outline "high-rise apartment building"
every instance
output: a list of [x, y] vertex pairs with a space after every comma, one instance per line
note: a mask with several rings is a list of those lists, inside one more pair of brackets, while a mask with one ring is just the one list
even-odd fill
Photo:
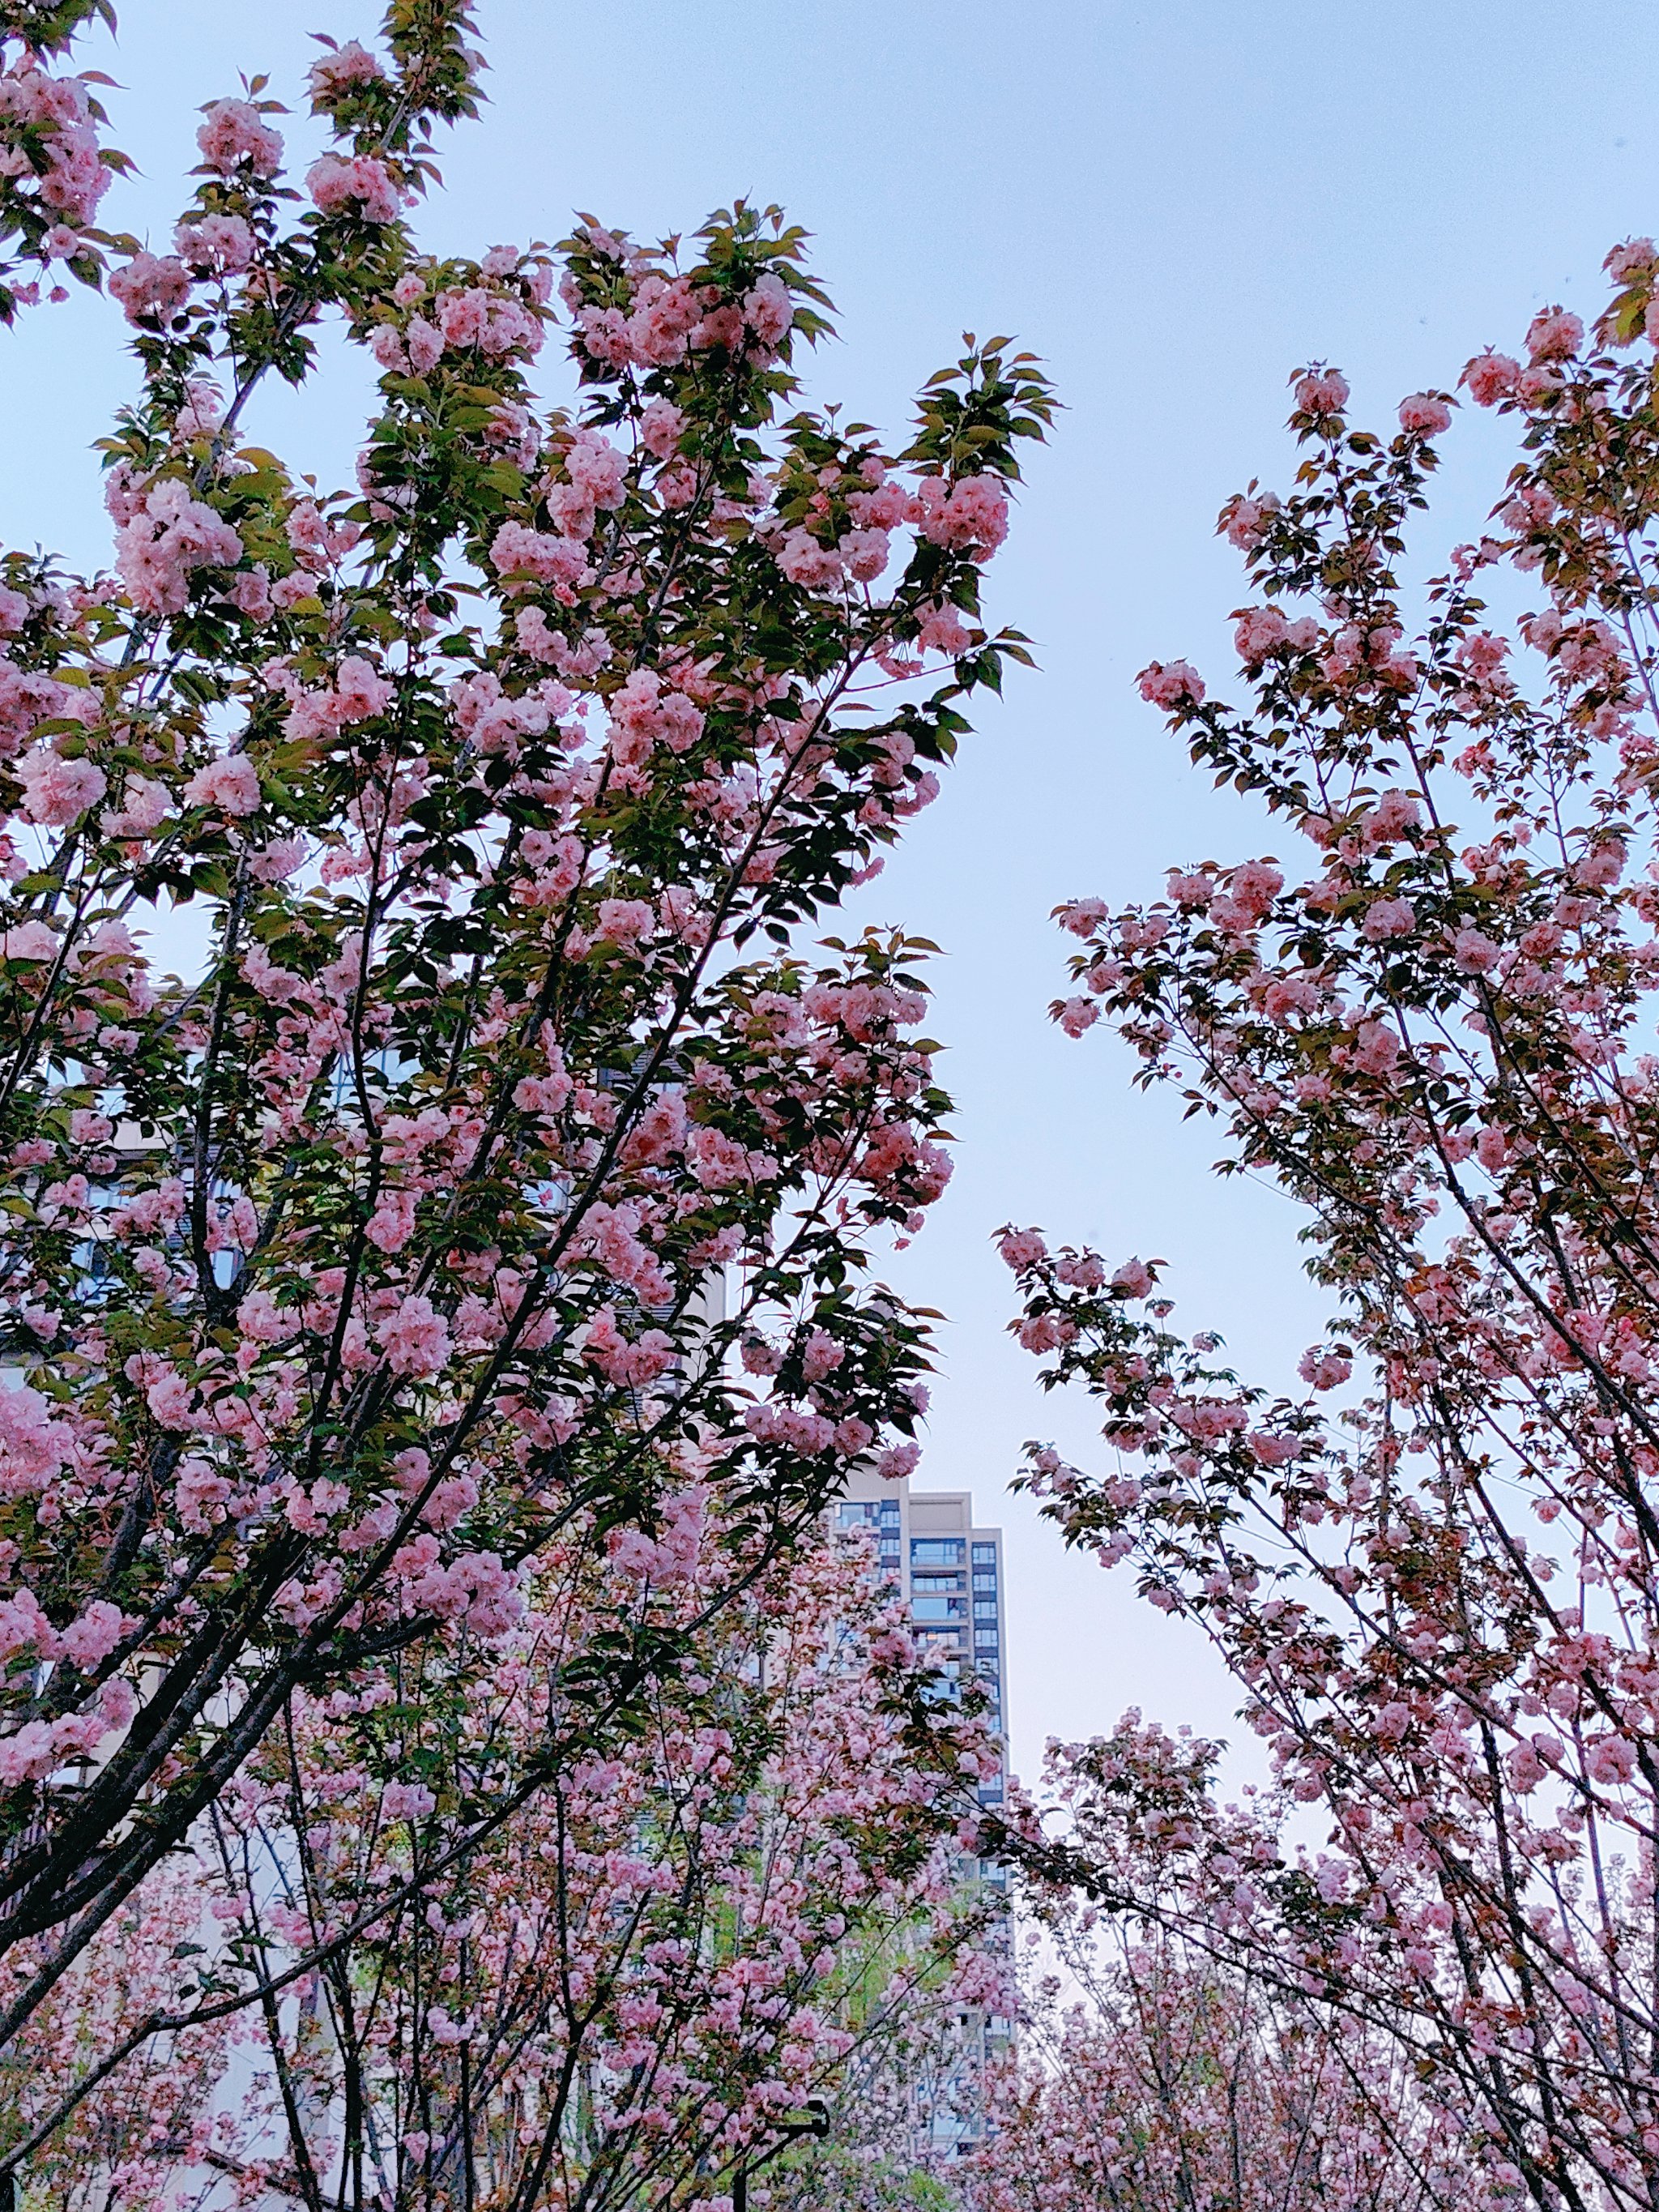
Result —
[[[1001, 1530], [975, 1525], [971, 1492], [913, 1491], [908, 1479], [894, 1482], [861, 1470], [852, 1474], [833, 1517], [840, 1528], [873, 1531], [881, 1571], [902, 1593], [918, 1645], [954, 1685], [975, 1678], [988, 1697], [987, 1721], [998, 1743], [1002, 1764], [996, 1777], [978, 1785], [981, 1805], [1000, 1805], [1006, 1792], [1006, 1589]], [[977, 2011], [962, 2014], [951, 2078], [927, 2093], [917, 2121], [935, 2154], [966, 2154], [982, 2138], [985, 2127], [984, 2075], [988, 2064], [1007, 2041], [1008, 2023]], [[1001, 1890], [1006, 1879], [1002, 1867], [968, 1858], [962, 1864], [963, 1879]], [[1006, 1956], [1010, 1938], [1006, 1918], [999, 1914], [987, 1942]]]
[[[851, 1476], [836, 1515], [838, 1527], [874, 1528], [880, 1566], [905, 1595], [917, 1644], [953, 1680], [977, 1676], [989, 1700], [988, 1720], [1000, 1741], [1006, 1741], [1006, 1615], [1002, 1531], [975, 1525], [969, 1492], [913, 1492], [908, 1479], [892, 1482], [860, 1470]], [[1000, 1804], [1005, 1790], [1001, 1776], [981, 1788], [981, 1802]]]

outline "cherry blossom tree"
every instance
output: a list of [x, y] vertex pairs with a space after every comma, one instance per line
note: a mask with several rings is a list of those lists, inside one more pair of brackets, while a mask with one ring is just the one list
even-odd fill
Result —
[[1026, 1886], [1027, 1948], [1017, 2063], [1001, 2087], [998, 2127], [974, 2167], [971, 2202], [993, 2212], [1085, 2212], [1103, 2205], [1163, 2208], [1411, 2208], [1413, 2212], [1488, 2201], [1489, 2179], [1472, 2150], [1468, 2117], [1425, 2095], [1409, 2053], [1364, 2015], [1299, 1987], [1279, 1968], [1263, 1977], [1248, 1945], [1231, 1943], [1227, 1915], [1206, 1917], [1201, 1888], [1177, 1873], [1201, 1825], [1218, 1859], [1229, 1846], [1247, 1874], [1279, 1861], [1268, 1804], [1252, 1801], [1218, 1814], [1211, 1780], [1219, 1747], [1145, 1724], [1131, 1711], [1110, 1737], [1084, 1747], [1050, 1743], [1043, 1802], [1050, 1833], [1066, 1839], [1046, 1884]]
[[[130, 2052], [118, 2093], [71, 2107], [45, 2156], [28, 2163], [20, 2196], [17, 2174], [7, 2172], [0, 2202], [59, 2212], [112, 2212], [116, 2207], [200, 2203], [204, 2175], [216, 2179], [240, 2131], [234, 2087], [244, 2025], [235, 2015], [221, 2015], [149, 2037]], [[34, 2014], [0, 2075], [0, 2104], [8, 2148], [31, 2132], [35, 2121], [65, 2103], [78, 2079], [106, 2052], [125, 2044], [136, 2021], [172, 2012], [209, 1931], [200, 1869], [181, 1856], [158, 1871], [107, 1923]], [[176, 2193], [182, 2173], [196, 2177], [182, 2197]]]
[[[118, 2203], [192, 2203], [219, 2177], [311, 2207], [478, 2208], [708, 2204], [806, 2097], [836, 2098], [844, 2076], [954, 2013], [988, 1912], [957, 1871], [961, 1828], [997, 1755], [977, 1715], [939, 1697], [869, 1559], [822, 1545], [752, 1578], [742, 1602], [721, 1601], [730, 1559], [698, 1502], [678, 1514], [656, 1558], [628, 1567], [636, 1613], [690, 1636], [695, 1665], [657, 1681], [636, 1734], [611, 1755], [574, 1762], [477, 1841], [477, 1809], [514, 1802], [568, 1701], [565, 1661], [610, 1614], [611, 1567], [602, 1546], [568, 1544], [542, 1556], [531, 1607], [503, 1639], [447, 1629], [358, 1688], [295, 1697], [289, 1717], [212, 1810], [212, 1860], [175, 1887], [173, 1921], [149, 1928], [151, 1960], [165, 1961], [131, 1986], [108, 1971], [118, 1942], [91, 1946], [72, 1972], [66, 2022], [93, 1991], [123, 2017], [118, 2036], [40, 2038], [41, 2060], [15, 2094], [30, 2140], [29, 2187], [67, 2212], [100, 2175]], [[246, 2094], [233, 2100], [222, 2064], [226, 2027], [239, 2029]], [[152, 2144], [149, 2164], [100, 2155], [123, 2126]], [[157, 2051], [218, 2034], [192, 2064], [155, 2064]]]
[[[63, 260], [125, 311], [139, 388], [104, 446], [113, 566], [89, 578], [15, 551], [1, 562], [0, 1146], [13, 1174], [0, 1227], [8, 1377], [0, 1390], [0, 1954], [8, 1960], [3, 2045], [244, 1772], [336, 1693], [362, 1701], [441, 1631], [507, 1649], [536, 1615], [538, 1563], [579, 1542], [606, 1552], [615, 1587], [561, 1659], [555, 1721], [514, 1772], [526, 1802], [643, 1721], [691, 1649], [691, 1624], [638, 1611], [629, 1576], [680, 1541], [688, 1498], [712, 1495], [731, 1601], [811, 1530], [850, 1463], [908, 1469], [925, 1395], [926, 1325], [873, 1280], [883, 1243], [914, 1234], [948, 1176], [915, 947], [896, 933], [814, 945], [812, 929], [933, 794], [965, 726], [960, 705], [1024, 650], [980, 621], [981, 571], [1005, 535], [1018, 439], [1042, 434], [1050, 404], [1036, 368], [994, 340], [928, 382], [903, 453], [799, 401], [794, 367], [829, 325], [796, 229], [742, 204], [684, 243], [641, 246], [586, 219], [562, 247], [436, 258], [414, 234], [435, 128], [473, 113], [479, 62], [462, 0], [392, 0], [376, 49], [324, 40], [298, 125], [256, 80], [204, 111], [193, 192], [166, 252], [90, 228], [106, 175], [92, 94], [58, 56], [94, 8], [5, 9], [3, 219], [16, 268]], [[262, 386], [321, 376], [345, 347], [372, 356], [379, 391], [351, 487], [325, 494], [251, 438]], [[550, 331], [569, 356], [551, 397], [534, 380]], [[170, 975], [180, 911], [205, 948]], [[284, 131], [317, 149], [290, 183]]]
[[1279, 853], [1176, 868], [1164, 897], [1121, 913], [1091, 898], [1060, 910], [1083, 945], [1059, 1019], [1076, 1035], [1106, 1014], [1158, 1083], [1224, 1133], [1224, 1171], [1265, 1176], [1292, 1197], [1333, 1320], [1287, 1392], [1239, 1381], [1209, 1334], [1178, 1334], [1156, 1261], [1109, 1262], [1024, 1231], [1003, 1239], [1025, 1301], [1018, 1331], [1052, 1385], [1076, 1382], [1101, 1401], [1110, 1463], [1085, 1473], [1038, 1449], [1028, 1477], [1071, 1540], [1135, 1565], [1149, 1601], [1200, 1624], [1241, 1684], [1287, 1802], [1328, 1828], [1320, 1858], [1303, 1868], [1276, 1818], [1244, 1841], [1198, 1792], [1167, 1837], [1194, 1917], [1271, 1978], [1327, 1995], [1395, 2037], [1469, 2130], [1495, 2192], [1548, 2208], [1650, 2203], [1659, 2183], [1659, 1959], [1652, 1899], [1659, 1830], [1656, 1578], [1659, 1229], [1654, 1212], [1657, 860], [1655, 851], [1656, 248], [1639, 239], [1608, 257], [1614, 297], [1593, 332], [1554, 307], [1533, 319], [1522, 359], [1484, 353], [1461, 383], [1515, 425], [1517, 454], [1490, 530], [1417, 599], [1401, 573], [1455, 395], [1412, 396], [1391, 438], [1352, 428], [1341, 375], [1317, 365], [1295, 380], [1295, 485], [1281, 498], [1252, 485], [1221, 517], [1251, 579], [1236, 632], [1246, 704], [1218, 700], [1187, 662], [1153, 664], [1140, 681], [1206, 768], [1267, 811]]

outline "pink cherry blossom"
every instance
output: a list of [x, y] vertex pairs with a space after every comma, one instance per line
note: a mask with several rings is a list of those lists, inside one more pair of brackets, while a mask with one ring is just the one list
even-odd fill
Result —
[[1540, 310], [1528, 327], [1526, 341], [1529, 359], [1534, 363], [1570, 358], [1577, 349], [1583, 339], [1583, 322], [1576, 315], [1558, 307]]
[[1201, 703], [1206, 691], [1201, 680], [1185, 660], [1166, 664], [1153, 662], [1139, 676], [1138, 684], [1141, 696], [1150, 703], [1170, 708], [1184, 702], [1194, 705]]
[[254, 238], [250, 227], [241, 216], [232, 215], [206, 215], [179, 225], [174, 234], [175, 250], [180, 259], [192, 268], [222, 275], [237, 275], [247, 270], [254, 256]]
[[1450, 410], [1446, 401], [1437, 395], [1419, 393], [1410, 396], [1400, 404], [1399, 418], [1401, 428], [1408, 434], [1437, 435], [1450, 427]]
[[311, 68], [307, 80], [313, 100], [320, 106], [337, 100], [354, 86], [383, 80], [385, 72], [380, 61], [356, 40], [350, 40], [325, 53]]
[[182, 795], [186, 804], [210, 806], [233, 817], [244, 817], [257, 811], [262, 800], [258, 774], [245, 754], [221, 756], [195, 772], [184, 787]]
[[742, 316], [763, 347], [777, 348], [793, 321], [793, 304], [787, 287], [776, 274], [769, 272], [761, 276], [742, 301]]
[[346, 158], [327, 154], [312, 165], [306, 176], [306, 187], [316, 206], [325, 215], [354, 214], [368, 223], [386, 224], [397, 219], [404, 196], [383, 161], [368, 154]]
[[1337, 370], [1312, 371], [1297, 380], [1295, 391], [1296, 402], [1299, 410], [1315, 416], [1331, 416], [1340, 413], [1347, 403], [1350, 394], [1346, 379]]
[[170, 476], [155, 480], [142, 495], [135, 512], [117, 538], [117, 568], [136, 606], [148, 614], [181, 613], [186, 602], [190, 575], [199, 568], [230, 564], [241, 558], [241, 538], [208, 504], [192, 497], [185, 482]]
[[425, 1296], [413, 1293], [403, 1299], [395, 1312], [380, 1323], [375, 1334], [396, 1373], [422, 1377], [437, 1373], [449, 1355], [450, 1340], [448, 1327]]
[[258, 110], [248, 100], [221, 100], [208, 106], [205, 121], [195, 135], [204, 160], [209, 167], [228, 175], [245, 164], [253, 176], [263, 179], [275, 175], [282, 161], [283, 140], [279, 133], [263, 121]]
[[85, 758], [65, 757], [47, 744], [35, 746], [17, 763], [17, 773], [24, 789], [24, 811], [32, 820], [49, 825], [72, 823], [102, 798], [107, 787], [106, 778], [96, 763]]
[[189, 295], [190, 278], [183, 262], [173, 257], [159, 258], [141, 250], [109, 279], [109, 291], [122, 304], [129, 321], [166, 320], [184, 303]]
[[1489, 350], [1468, 363], [1459, 380], [1467, 384], [1478, 405], [1487, 407], [1512, 394], [1517, 387], [1520, 374], [1519, 365], [1512, 357]]

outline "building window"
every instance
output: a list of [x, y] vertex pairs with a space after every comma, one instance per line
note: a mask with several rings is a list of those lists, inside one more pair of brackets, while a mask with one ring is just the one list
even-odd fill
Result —
[[994, 1571], [988, 1572], [976, 1569], [973, 1577], [973, 1586], [975, 1591], [985, 1591], [994, 1593], [997, 1590], [998, 1583]]
[[988, 1620], [995, 1623], [998, 1617], [998, 1607], [994, 1600], [988, 1601], [975, 1597], [974, 1604], [974, 1615], [976, 1620]]
[[958, 1619], [961, 1613], [962, 1603], [960, 1600], [940, 1595], [921, 1595], [913, 1599], [914, 1617], [919, 1621], [934, 1622]]
[[964, 1547], [960, 1539], [912, 1539], [911, 1557], [913, 1565], [959, 1566], [963, 1563]]
[[973, 1559], [975, 1566], [987, 1566], [994, 1567], [996, 1564], [996, 1548], [994, 1544], [975, 1543], [973, 1547]]

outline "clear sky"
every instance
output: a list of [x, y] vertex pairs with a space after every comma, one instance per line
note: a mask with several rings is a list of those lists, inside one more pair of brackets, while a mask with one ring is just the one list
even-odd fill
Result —
[[[434, 246], [459, 251], [562, 236], [576, 208], [646, 236], [684, 230], [737, 194], [781, 203], [811, 231], [843, 333], [813, 370], [816, 388], [866, 419], [899, 428], [908, 394], [969, 330], [1015, 333], [1048, 360], [1068, 410], [1032, 477], [992, 587], [993, 612], [1036, 638], [1042, 670], [1013, 683], [858, 912], [940, 943], [936, 1017], [961, 1144], [955, 1184], [895, 1279], [951, 1317], [921, 1486], [969, 1486], [1009, 1533], [1011, 1712], [1018, 1763], [1031, 1773], [1046, 1735], [1091, 1733], [1127, 1705], [1227, 1734], [1235, 1696], [1191, 1640], [998, 1493], [1034, 1432], [1085, 1452], [1087, 1421], [1035, 1394], [1031, 1363], [1005, 1338], [1011, 1285], [988, 1239], [1006, 1218], [1169, 1261], [1184, 1322], [1220, 1328], [1243, 1370], [1280, 1386], [1323, 1315], [1298, 1269], [1293, 1212], [1273, 1194], [1206, 1177], [1214, 1146], [1169, 1097], [1135, 1093], [1127, 1058], [1100, 1030], [1071, 1045], [1046, 1020], [1064, 965], [1049, 908], [1085, 890], [1122, 900], [1156, 890], [1166, 865], [1273, 848], [1248, 811], [1192, 775], [1132, 685], [1148, 658], [1187, 655], [1225, 686], [1229, 612], [1243, 594], [1235, 558], [1212, 534], [1218, 504], [1252, 477], [1283, 482], [1287, 373], [1316, 357], [1346, 369], [1358, 416], [1387, 422], [1404, 392], [1451, 382], [1480, 344], [1514, 346], [1542, 301], [1593, 309], [1608, 245], [1659, 226], [1652, 121], [1659, 85], [1659, 0], [477, 0], [491, 106], [443, 149], [448, 190], [421, 218]], [[106, 202], [106, 218], [166, 250], [198, 105], [265, 69], [279, 97], [297, 94], [310, 30], [367, 33], [378, 11], [359, 0], [125, 0], [119, 38], [89, 54], [116, 79], [113, 135], [144, 172]], [[0, 342], [8, 428], [0, 536], [100, 562], [108, 547], [88, 447], [129, 386], [108, 303], [76, 300]], [[1442, 498], [1423, 535], [1426, 566], [1477, 528], [1509, 462], [1501, 426], [1466, 411], [1449, 441]], [[366, 379], [274, 402], [252, 427], [327, 483], [346, 480]]]

